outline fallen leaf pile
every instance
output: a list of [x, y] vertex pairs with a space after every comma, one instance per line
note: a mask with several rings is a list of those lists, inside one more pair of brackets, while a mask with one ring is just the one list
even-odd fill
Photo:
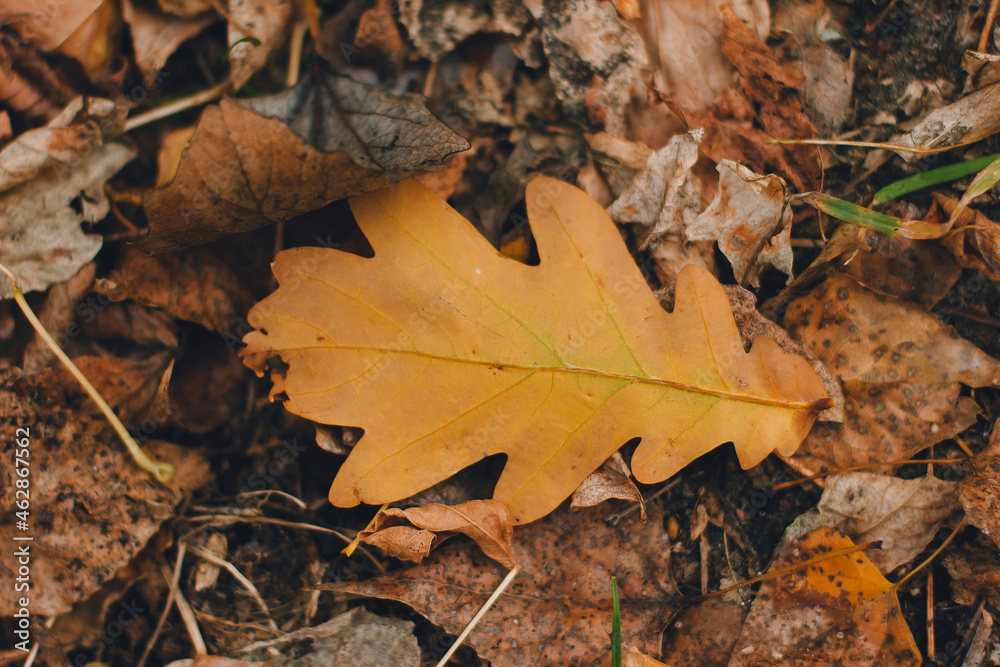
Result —
[[[999, 22], [989, 4], [782, 0], [341, 0], [89, 0], [0, 2], [0, 478], [0, 580], [0, 664], [204, 667], [611, 665], [653, 667], [994, 665], [1000, 663], [1000, 203]], [[142, 468], [144, 455], [175, 468], [159, 481]]]

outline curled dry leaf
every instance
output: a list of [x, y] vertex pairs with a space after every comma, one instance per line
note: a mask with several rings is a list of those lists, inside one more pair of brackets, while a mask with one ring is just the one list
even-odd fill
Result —
[[698, 158], [699, 144], [703, 135], [702, 130], [695, 130], [672, 138], [666, 146], [650, 154], [643, 169], [633, 180], [630, 186], [608, 209], [608, 213], [618, 224], [635, 223], [650, 228], [645, 245], [650, 245], [667, 233], [680, 233], [694, 220], [701, 205], [701, 184], [691, 171]]
[[1000, 83], [993, 83], [966, 95], [957, 101], [928, 113], [907, 133], [894, 138], [890, 143], [894, 150], [905, 160], [909, 162], [919, 159], [930, 153], [935, 153], [959, 146], [969, 145], [994, 134], [1000, 130], [1000, 114], [995, 113], [1000, 103]]
[[[22, 291], [43, 290], [54, 284], [68, 280], [96, 255], [102, 244], [101, 237], [84, 233], [80, 226], [84, 222], [97, 222], [109, 212], [110, 206], [103, 190], [104, 183], [134, 157], [135, 150], [122, 144], [113, 143], [95, 147], [77, 158], [68, 173], [55, 169], [43, 172], [26, 182], [0, 193], [0, 261], [14, 273]], [[13, 294], [10, 281], [5, 278], [0, 281], [0, 298], [11, 298]]]
[[[43, 2], [24, 3], [13, 0], [0, 0], [0, 16], [5, 17], [5, 22], [23, 38], [47, 51], [51, 51], [57, 48], [85, 22], [103, 4], [103, 0], [81, 0], [53, 6]], [[12, 17], [17, 17], [11, 21], [7, 20]]]
[[703, 212], [686, 226], [684, 233], [689, 240], [718, 240], [720, 249], [730, 261], [736, 278], [740, 285], [750, 284], [759, 288], [759, 275], [762, 267], [773, 266], [792, 278], [791, 210], [786, 204], [787, 189], [784, 180], [774, 175], [760, 175], [735, 162], [723, 159], [718, 165], [719, 183], [715, 198]]
[[1000, 516], [997, 511], [1000, 501], [1000, 426], [995, 425], [988, 449], [976, 455], [968, 464], [966, 475], [960, 483], [960, 499], [969, 523], [977, 527], [1000, 547]]
[[1000, 384], [1000, 364], [916, 304], [878, 294], [865, 288], [846, 275], [836, 273], [808, 293], [790, 304], [783, 323], [791, 336], [810, 347], [844, 388], [846, 419], [841, 427], [825, 426], [813, 430], [789, 462], [807, 475], [833, 468], [904, 459], [927, 446], [956, 435], [974, 422], [979, 410], [973, 400], [960, 396], [961, 384], [977, 387]]
[[[32, 478], [32, 520], [36, 531], [31, 545], [33, 578], [47, 583], [31, 596], [33, 611], [48, 616], [68, 612], [76, 602], [86, 599], [132, 560], [165, 520], [173, 516], [174, 508], [186, 491], [199, 487], [208, 480], [208, 466], [200, 453], [158, 441], [147, 441], [144, 447], [152, 458], [173, 462], [177, 471], [165, 486], [137, 467], [95, 404], [61, 366], [24, 379], [12, 379], [9, 373], [0, 387], [0, 420], [12, 435], [17, 428], [28, 428], [32, 467], [45, 473]], [[115, 360], [99, 359], [89, 363], [78, 360], [82, 370], [129, 425], [135, 413], [128, 405], [137, 383], [114, 368]], [[13, 494], [0, 501], [0, 537], [9, 544], [15, 534]], [[4, 596], [0, 602], [0, 616], [11, 616], [15, 611], [16, 597]], [[14, 489], [15, 467], [5, 465], [1, 474], [5, 488]], [[13, 437], [3, 441], [3, 457], [11, 461], [15, 442]], [[149, 397], [154, 393], [159, 375], [151, 373]], [[0, 583], [13, 587], [5, 572], [0, 572]]]
[[[964, 268], [984, 271], [991, 280], [1000, 281], [1000, 224], [988, 218], [978, 210], [966, 209], [959, 214], [955, 224], [956, 230], [973, 225], [974, 230], [966, 230], [950, 234], [941, 239], [941, 244], [953, 253], [958, 266]], [[959, 205], [959, 201], [938, 193], [934, 193], [934, 200], [949, 217]]]
[[675, 667], [727, 667], [734, 644], [739, 640], [743, 622], [749, 611], [747, 603], [737, 595], [728, 595], [721, 597], [709, 597], [690, 606], [678, 614], [664, 633], [662, 660]]
[[262, 375], [268, 359], [278, 355], [289, 365], [284, 377], [274, 373], [272, 397], [285, 393], [289, 411], [323, 423], [358, 425], [366, 433], [339, 471], [329, 494], [336, 506], [397, 501], [419, 491], [494, 453], [509, 454], [493, 498], [507, 505], [517, 524], [533, 521], [551, 511], [628, 439], [643, 437], [630, 462], [638, 481], [660, 482], [717, 445], [732, 440], [743, 467], [754, 466], [775, 449], [790, 456], [829, 400], [810, 365], [763, 336], [745, 353], [724, 292], [707, 271], [688, 266], [679, 274], [673, 314], [665, 313], [649, 289], [611, 220], [599, 205], [573, 186], [540, 176], [527, 186], [527, 210], [541, 263], [530, 267], [501, 256], [469, 223], [427, 189], [411, 181], [351, 202], [356, 220], [374, 250], [374, 258], [363, 258], [330, 248], [296, 248], [279, 254], [273, 266], [280, 289], [251, 310], [249, 322], [260, 329], [245, 336], [244, 361]]
[[[240, 649], [239, 653], [258, 662], [245, 663], [254, 667], [307, 667], [323, 665], [352, 665], [358, 667], [384, 665], [396, 667], [418, 667], [421, 663], [421, 650], [413, 631], [414, 623], [403, 619], [379, 617], [363, 608], [355, 608], [319, 625], [284, 634], [274, 640], [253, 643]], [[273, 651], [276, 647], [283, 655], [274, 656]]]
[[[664, 620], [676, 610], [675, 591], [668, 572], [667, 541], [660, 509], [650, 505], [650, 520], [644, 523], [633, 513], [613, 528], [608, 528], [598, 507], [575, 512], [561, 510], [517, 531], [515, 545], [521, 569], [518, 575], [466, 641], [495, 667], [533, 667], [544, 664], [596, 667], [607, 665], [608, 647], [607, 633], [611, 627], [612, 611], [608, 582], [613, 574], [618, 578], [623, 643], [630, 643], [646, 654], [658, 654]], [[450, 544], [442, 548], [420, 564], [365, 581], [324, 584], [319, 588], [401, 601], [450, 633], [459, 634], [504, 578], [504, 571], [471, 544]]]
[[[730, 667], [757, 667], [763, 665], [851, 665], [869, 667], [921, 665], [920, 653], [900, 610], [895, 589], [861, 551], [823, 560], [767, 580], [762, 585], [744, 624], [742, 634], [733, 651]], [[770, 567], [772, 571], [821, 556], [833, 550], [852, 546], [853, 542], [834, 530], [824, 527], [781, 549]]]
[[573, 493], [570, 507], [575, 510], [596, 505], [610, 499], [620, 499], [639, 504], [642, 521], [646, 519], [645, 503], [640, 492], [631, 478], [631, 471], [619, 452], [615, 452], [602, 466], [589, 475]]
[[467, 149], [469, 144], [439, 121], [413, 96], [399, 97], [347, 77], [313, 73], [291, 89], [274, 96], [236, 102], [226, 100], [204, 111], [171, 185], [146, 193], [142, 199], [150, 222], [150, 234], [138, 244], [144, 251], [153, 252], [202, 244], [233, 233], [249, 231], [319, 209], [333, 201], [381, 188], [415, 171], [443, 170], [445, 156]]
[[820, 527], [834, 528], [857, 542], [881, 541], [882, 549], [873, 551], [867, 557], [884, 573], [888, 573], [919, 555], [931, 541], [943, 523], [959, 514], [959, 484], [930, 477], [903, 479], [864, 472], [854, 472], [830, 476], [817, 507], [798, 518], [786, 531], [784, 538], [788, 542]]
[[509, 513], [503, 504], [490, 500], [474, 500], [455, 506], [449, 506], [435, 503], [407, 509], [389, 508], [378, 512], [371, 527], [358, 533], [362, 542], [379, 547], [390, 556], [419, 563], [434, 549], [447, 539], [459, 534], [466, 535], [475, 541], [485, 554], [510, 570], [516, 565], [511, 551], [512, 525]]

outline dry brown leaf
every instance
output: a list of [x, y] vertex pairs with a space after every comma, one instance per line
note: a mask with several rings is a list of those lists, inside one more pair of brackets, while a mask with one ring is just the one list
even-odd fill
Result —
[[869, 291], [846, 275], [835, 273], [807, 294], [790, 304], [783, 323], [791, 336], [809, 346], [844, 387], [846, 419], [842, 427], [823, 426], [809, 434], [800, 450], [788, 461], [807, 474], [833, 468], [904, 459], [923, 448], [959, 433], [974, 422], [978, 409], [974, 401], [960, 396], [961, 384], [977, 387], [1000, 384], [1000, 364], [915, 304]]
[[[543, 664], [595, 667], [607, 665], [612, 612], [609, 579], [616, 575], [619, 588], [623, 643], [631, 643], [646, 654], [658, 654], [660, 633], [667, 617], [676, 609], [673, 586], [668, 572], [667, 541], [659, 508], [650, 506], [650, 520], [644, 523], [633, 514], [609, 529], [599, 508], [554, 513], [527, 527], [517, 529], [514, 545], [522, 570], [466, 641], [495, 667], [533, 667]], [[452, 544], [431, 555], [424, 563], [364, 581], [326, 584], [319, 588], [401, 601], [450, 633], [458, 634], [498, 586], [506, 573], [471, 544]]]
[[743, 622], [750, 608], [743, 600], [729, 601], [728, 597], [710, 597], [689, 607], [680, 613], [664, 633], [662, 659], [674, 667], [727, 667], [733, 647], [740, 637]]
[[857, 542], [881, 541], [881, 549], [872, 551], [868, 556], [872, 563], [886, 574], [913, 559], [923, 551], [943, 524], [961, 512], [959, 501], [959, 484], [930, 477], [903, 479], [864, 472], [853, 472], [828, 476], [823, 494], [816, 508], [797, 518], [785, 533], [784, 540], [792, 540], [821, 527], [834, 528]]
[[191, 248], [184, 251], [159, 255], [154, 258], [135, 248], [126, 248], [120, 255], [108, 277], [96, 280], [95, 291], [114, 302], [129, 300], [154, 308], [161, 308], [178, 318], [188, 320], [220, 333], [227, 334], [233, 330], [253, 301], [253, 295], [242, 283], [235, 273], [207, 248]]
[[966, 474], [960, 483], [960, 499], [969, 523], [977, 527], [1000, 547], [1000, 517], [997, 510], [1000, 505], [1000, 426], [995, 425], [988, 449], [978, 454], [969, 462]]
[[[921, 664], [921, 655], [900, 610], [895, 589], [861, 551], [827, 559], [765, 581], [762, 585], [744, 624], [741, 637], [733, 651], [730, 667], [845, 665], [880, 667]], [[852, 546], [853, 542], [834, 530], [824, 527], [783, 548], [771, 564], [771, 571], [818, 557], [832, 550]]]
[[21, 37], [47, 51], [52, 51], [58, 47], [73, 33], [103, 4], [104, 0], [82, 0], [54, 5], [50, 3], [38, 0], [28, 2], [13, 0], [0, 0], [0, 15]]
[[644, 20], [640, 24], [650, 61], [658, 66], [656, 87], [686, 111], [702, 111], [709, 108], [717, 96], [730, 87], [732, 66], [723, 54], [723, 24], [722, 5], [728, 4], [735, 16], [749, 24], [751, 32], [759, 39], [766, 39], [770, 32], [770, 12], [768, 4], [742, 0], [731, 2], [724, 0], [642, 0], [641, 4]]
[[952, 598], [960, 605], [974, 605], [984, 598], [995, 607], [1000, 603], [1000, 558], [995, 543], [985, 536], [979, 535], [976, 539], [966, 542], [961, 549], [952, 549], [944, 553], [941, 560], [951, 578]]
[[233, 233], [248, 231], [319, 209], [333, 201], [384, 187], [415, 171], [434, 171], [444, 168], [444, 157], [468, 148], [468, 143], [441, 123], [415, 97], [399, 97], [345, 77], [325, 74], [308, 76], [296, 86], [280, 94], [237, 103], [226, 100], [204, 111], [171, 185], [144, 194], [143, 201], [150, 223], [150, 234], [137, 245], [149, 253], [202, 244]]
[[508, 511], [503, 504], [490, 500], [474, 500], [458, 505], [430, 504], [407, 509], [390, 508], [379, 511], [370, 527], [360, 532], [358, 536], [362, 542], [378, 547], [392, 557], [419, 563], [444, 541], [459, 534], [466, 535], [476, 542], [485, 554], [510, 570], [516, 565], [511, 549], [512, 525]]
[[[97, 222], [108, 213], [110, 206], [103, 190], [104, 183], [134, 157], [135, 150], [122, 144], [113, 143], [95, 147], [70, 164], [74, 165], [68, 173], [55, 169], [43, 172], [27, 182], [0, 192], [0, 261], [14, 272], [22, 291], [43, 290], [54, 284], [67, 280], [95, 256], [102, 244], [101, 236], [85, 234], [80, 226], [82, 222]], [[10, 281], [5, 279], [0, 282], [0, 298], [9, 298], [13, 295]]]
[[806, 113], [798, 91], [804, 85], [804, 78], [793, 64], [782, 64], [768, 46], [727, 6], [721, 6], [724, 25], [723, 51], [737, 71], [733, 78], [733, 87], [718, 97], [712, 111], [701, 114], [689, 114], [689, 123], [706, 127], [706, 135], [701, 148], [703, 153], [717, 162], [726, 159], [742, 163], [758, 173], [774, 173], [781, 176], [801, 192], [820, 189], [822, 173], [818, 149], [813, 146], [770, 144], [771, 139], [807, 139], [815, 136], [816, 130]]
[[[74, 325], [77, 315], [75, 309], [77, 302], [91, 290], [96, 273], [96, 265], [91, 261], [68, 281], [54, 285], [50, 288], [41, 306], [35, 308], [36, 314], [45, 329], [53, 334], [57, 343], [65, 349], [72, 334], [79, 334], [79, 324]], [[26, 346], [21, 367], [29, 374], [37, 372], [57, 359], [45, 341], [36, 335]]]
[[131, 34], [136, 63], [141, 71], [146, 84], [151, 86], [156, 80], [156, 76], [166, 63], [168, 59], [181, 44], [218, 20], [217, 14], [209, 13], [191, 18], [179, 17], [149, 9], [144, 6], [136, 4], [135, 0], [123, 0], [122, 17], [128, 23]]
[[597, 505], [609, 499], [620, 499], [639, 504], [641, 517], [644, 521], [646, 517], [645, 504], [641, 494], [631, 478], [631, 471], [619, 452], [615, 452], [602, 466], [589, 475], [573, 493], [570, 508], [574, 510]]
[[690, 241], [709, 240], [718, 241], [720, 250], [729, 259], [738, 284], [759, 287], [759, 275], [762, 267], [773, 266], [792, 279], [791, 210], [785, 203], [787, 192], [785, 182], [774, 174], [764, 175], [758, 174], [737, 163], [724, 159], [718, 164], [719, 182], [717, 194], [707, 208], [685, 227], [684, 234]]
[[[492, 0], [488, 2], [464, 2], [460, 0], [408, 0], [400, 4], [399, 21], [405, 26], [407, 34], [421, 57], [436, 61], [453, 51], [457, 44], [480, 32], [500, 32], [519, 36], [530, 21], [530, 15], [523, 4], [506, 0]], [[392, 15], [386, 10], [385, 16]], [[390, 8], [392, 3], [384, 3]]]
[[[69, 612], [73, 604], [90, 596], [133, 558], [172, 513], [185, 492], [202, 485], [208, 478], [207, 464], [199, 452], [151, 440], [144, 447], [152, 458], [171, 461], [177, 469], [168, 485], [158, 483], [146, 472], [137, 467], [91, 399], [61, 366], [24, 379], [12, 379], [9, 373], [0, 387], [0, 419], [12, 435], [19, 426], [30, 429], [31, 469], [45, 472], [31, 477], [32, 577], [47, 584], [32, 591], [32, 611], [48, 616]], [[121, 372], [122, 359], [77, 360], [78, 365], [128, 425], [142, 412], [135, 404], [136, 388], [143, 383]], [[0, 535], [7, 544], [15, 536], [13, 494], [7, 494], [0, 503]], [[0, 616], [11, 616], [15, 610], [16, 598], [5, 595], [0, 602]], [[14, 489], [15, 467], [6, 465], [2, 470], [4, 488]], [[13, 455], [14, 437], [4, 440], [3, 455], [9, 461]], [[138, 395], [153, 396], [159, 374], [149, 373], [151, 389]], [[12, 587], [6, 573], [0, 570], [0, 583]]]
[[52, 120], [79, 94], [65, 75], [58, 69], [52, 66], [39, 49], [16, 38], [11, 34], [3, 33], [0, 38], [0, 98], [8, 111], [19, 113], [34, 126], [42, 125]]
[[329, 494], [336, 506], [397, 501], [425, 488], [493, 453], [509, 454], [493, 497], [507, 505], [517, 524], [535, 520], [552, 510], [628, 439], [644, 437], [630, 461], [637, 479], [645, 484], [661, 481], [724, 441], [733, 441], [742, 466], [754, 466], [774, 450], [790, 456], [829, 400], [810, 365], [763, 336], [745, 353], [724, 291], [706, 271], [688, 266], [679, 274], [673, 314], [666, 314], [649, 289], [615, 227], [599, 205], [573, 186], [542, 176], [527, 186], [527, 209], [541, 264], [529, 267], [501, 256], [470, 224], [427, 189], [411, 181], [351, 202], [356, 220], [375, 252], [368, 259], [327, 248], [297, 248], [280, 253], [273, 266], [280, 289], [252, 309], [248, 321], [260, 330], [246, 335], [245, 363], [262, 375], [268, 358], [280, 356], [289, 367], [284, 377], [274, 373], [272, 397], [285, 393], [289, 411], [323, 423], [361, 426], [366, 434], [339, 471]]
[[235, 354], [231, 343], [207, 332], [188, 332], [188, 344], [176, 361], [176, 367], [171, 377], [168, 391], [171, 422], [195, 433], [206, 433], [224, 424], [245, 405], [247, 398], [247, 385], [253, 378]]

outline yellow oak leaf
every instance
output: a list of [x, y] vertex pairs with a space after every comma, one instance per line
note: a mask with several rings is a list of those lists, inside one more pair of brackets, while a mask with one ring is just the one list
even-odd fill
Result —
[[744, 467], [755, 465], [774, 450], [790, 456], [810, 429], [817, 412], [830, 406], [818, 376], [803, 359], [783, 352], [770, 338], [757, 338], [748, 354], [744, 349], [724, 291], [707, 271], [689, 266], [679, 273], [673, 313], [662, 310], [604, 209], [579, 189], [555, 179], [538, 176], [527, 186], [526, 205], [541, 264], [531, 267], [502, 256], [469, 223], [431, 191], [411, 181], [351, 201], [351, 208], [375, 255], [370, 259], [327, 248], [295, 248], [279, 253], [272, 267], [281, 287], [251, 310], [248, 321], [259, 330], [245, 336], [244, 362], [262, 375], [270, 357], [280, 356], [288, 368], [273, 375], [272, 398], [284, 393], [287, 410], [318, 422], [363, 428], [365, 433], [339, 471], [329, 493], [334, 506], [390, 502], [405, 498], [494, 453], [509, 456], [493, 494], [520, 524], [547, 515], [628, 439], [643, 438], [631, 460], [634, 476], [643, 483], [660, 482], [712, 448], [731, 440]]

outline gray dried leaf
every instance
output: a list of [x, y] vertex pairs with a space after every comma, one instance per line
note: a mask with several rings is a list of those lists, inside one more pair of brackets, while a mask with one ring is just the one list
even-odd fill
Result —
[[[77, 156], [78, 160], [68, 171], [52, 169], [39, 174], [34, 178], [0, 193], [0, 261], [14, 273], [23, 291], [44, 290], [54, 284], [68, 280], [96, 255], [102, 244], [101, 236], [84, 234], [80, 223], [100, 221], [111, 208], [103, 190], [103, 184], [135, 156], [135, 149], [115, 143], [93, 147], [86, 153]], [[14, 295], [7, 279], [0, 281], [0, 298], [10, 298]]]
[[823, 494], [816, 508], [799, 517], [786, 531], [783, 539], [786, 545], [821, 527], [834, 528], [848, 535], [856, 542], [881, 541], [883, 548], [866, 552], [871, 561], [885, 574], [918, 556], [930, 542], [944, 522], [961, 512], [958, 483], [944, 481], [934, 477], [904, 479], [865, 472], [854, 472], [830, 476]]

